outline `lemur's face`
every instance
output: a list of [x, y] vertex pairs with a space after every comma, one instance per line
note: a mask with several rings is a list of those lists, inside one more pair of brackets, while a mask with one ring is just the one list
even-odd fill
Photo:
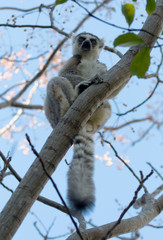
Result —
[[98, 42], [98, 39], [97, 38], [90, 35], [80, 35], [79, 37], [78, 35], [77, 42], [79, 46], [82, 51], [90, 51], [97, 46]]
[[81, 33], [73, 38], [73, 42], [72, 46], [73, 48], [73, 53], [74, 55], [78, 54], [86, 58], [93, 59], [97, 60], [98, 56], [104, 45], [104, 40], [102, 39], [100, 39], [96, 36], [92, 34], [88, 33]]

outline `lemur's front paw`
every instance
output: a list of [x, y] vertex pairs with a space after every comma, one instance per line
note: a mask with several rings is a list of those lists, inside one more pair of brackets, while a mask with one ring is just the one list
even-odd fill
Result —
[[79, 95], [81, 93], [86, 89], [93, 84], [98, 84], [103, 83], [103, 80], [98, 74], [96, 75], [91, 79], [87, 81], [83, 81], [77, 85]]
[[88, 81], [83, 81], [76, 86], [78, 90], [79, 95], [81, 93], [90, 86], [90, 82]]
[[98, 74], [96, 74], [93, 78], [89, 80], [91, 82], [90, 86], [92, 84], [98, 84], [103, 83], [103, 78]]

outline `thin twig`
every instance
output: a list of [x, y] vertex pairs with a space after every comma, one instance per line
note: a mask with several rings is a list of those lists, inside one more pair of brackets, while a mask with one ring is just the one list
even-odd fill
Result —
[[8, 188], [5, 184], [1, 182], [0, 184], [7, 190], [11, 192], [12, 194], [14, 191], [12, 189]]
[[45, 173], [51, 182], [57, 193], [62, 202], [66, 209], [68, 214], [69, 215], [72, 222], [73, 223], [76, 230], [80, 238], [80, 239], [84, 240], [78, 227], [72, 216], [70, 211], [59, 190], [57, 186], [54, 181], [50, 175], [47, 171], [45, 167], [45, 165], [42, 159], [39, 154], [36, 150], [32, 144], [28, 135], [29, 134], [25, 134], [27, 140], [34, 154], [36, 155], [40, 162]]
[[153, 169], [144, 179], [142, 171], [140, 171], [141, 180], [139, 185], [135, 192], [134, 196], [132, 200], [126, 208], [124, 209], [116, 223], [114, 225], [106, 234], [101, 240], [105, 240], [109, 237], [111, 237], [112, 233], [113, 230], [120, 224], [123, 217], [126, 213], [133, 205], [135, 203], [139, 192], [143, 186], [143, 184], [153, 173]]
[[0, 151], [0, 156], [4, 162], [7, 166], [7, 167], [19, 182], [21, 181], [21, 178], [13, 168], [10, 164], [10, 163], [7, 164], [7, 163], [7, 160], [3, 153]]
[[8, 176], [8, 172], [6, 175], [6, 171], [8, 167], [9, 162], [10, 164], [11, 158], [10, 156], [7, 160], [6, 158], [6, 163], [5, 161], [4, 166], [2, 170], [0, 170], [0, 183], [1, 183], [3, 179], [7, 174]]
[[[9, 101], [6, 101], [0, 104], [0, 108], [3, 108], [11, 106], [14, 102], [21, 97], [24, 93], [37, 79], [41, 77], [44, 72], [45, 72], [51, 61], [55, 55], [56, 53], [68, 39], [71, 35], [72, 33], [77, 31], [84, 23], [90, 16], [89, 13], [88, 15], [84, 17], [72, 31], [72, 32], [61, 41], [53, 51], [49, 57], [41, 70], [29, 81], [28, 82], [19, 93], [15, 96]], [[104, 7], [102, 6], [110, 0], [105, 0], [99, 5], [94, 8], [91, 12], [91, 14], [95, 13], [96, 11], [102, 7]]]
[[[140, 183], [141, 183], [141, 179], [137, 176], [131, 167], [118, 155], [118, 153], [111, 143], [112, 142], [106, 141], [108, 140], [103, 139], [103, 137], [100, 132], [100, 135], [102, 138], [102, 141], [110, 145], [110, 146], [114, 152], [116, 157], [126, 166], [133, 175], [139, 182]], [[148, 192], [146, 187], [144, 185], [142, 186], [146, 194]]]
[[123, 54], [119, 51], [117, 49], [106, 46], [104, 46], [104, 50], [106, 50], [116, 54], [119, 58], [122, 58], [123, 56]]
[[145, 137], [150, 131], [154, 126], [156, 124], [152, 123], [147, 130], [143, 133], [141, 137], [136, 140], [132, 142], [132, 146], [133, 146], [144, 139], [142, 138], [146, 138]]
[[150, 224], [147, 225], [147, 226], [159, 229], [159, 228], [163, 228], [163, 226], [157, 226]]
[[0, 10], [11, 10], [25, 12], [30, 12], [35, 10], [39, 10], [39, 12], [41, 8], [49, 8], [54, 4], [46, 5], [40, 4], [42, 5], [33, 8], [27, 9], [22, 9], [14, 7], [1, 7]]
[[157, 174], [161, 179], [163, 182], [163, 177], [158, 171], [158, 169], [157, 171], [155, 167], [153, 167], [153, 165], [151, 163], [147, 162], [147, 163], [154, 171], [154, 172], [158, 173]]
[[150, 95], [143, 101], [142, 102], [131, 109], [123, 113], [119, 113], [115, 114], [118, 116], [122, 116], [128, 114], [130, 112], [134, 112], [137, 108], [141, 106], [151, 98], [155, 92], [155, 91], [157, 88], [159, 84], [159, 81], [157, 81], [155, 86]]
[[123, 30], [130, 32], [141, 32], [139, 31], [147, 33], [152, 36], [158, 38], [156, 39], [160, 39], [163, 40], [163, 38], [156, 35], [144, 29], [128, 28], [127, 28], [120, 26], [117, 25], [104, 20], [94, 15], [90, 12], [89, 11], [88, 9], [81, 4], [80, 5], [79, 1], [73, 0], [70, 1], [74, 2], [83, 9], [93, 18], [99, 21], [115, 28]]
[[[62, 205], [56, 202], [44, 197], [40, 195], [39, 195], [37, 199], [38, 201], [51, 207], [55, 208], [60, 211], [67, 214], [67, 209]], [[71, 211], [71, 215], [77, 219], [79, 223], [79, 229], [84, 230], [85, 230], [86, 226], [86, 223], [84, 218], [79, 212], [72, 210]], [[8, 168], [16, 179], [20, 182], [22, 179], [19, 175], [13, 168], [10, 164], [10, 162], [7, 166]], [[3, 153], [0, 150], [0, 156], [6, 165], [7, 161], [7, 160]]]
[[157, 125], [158, 128], [159, 126], [163, 125], [163, 122], [159, 122], [157, 121], [152, 117], [145, 117], [147, 118], [138, 119], [134, 119], [118, 126], [116, 127], [104, 127], [104, 130], [107, 131], [107, 130], [111, 131], [115, 131], [122, 128], [134, 123], [138, 123], [140, 122], [147, 121], [151, 122], [150, 121]]
[[70, 35], [65, 32], [54, 26], [50, 25], [36, 25], [26, 24], [22, 25], [14, 24], [4, 23], [6, 24], [0, 24], [0, 27], [15, 28], [30, 28], [34, 29], [38, 28], [45, 29], [52, 29], [58, 32], [58, 33], [67, 37], [70, 37], [68, 36]]

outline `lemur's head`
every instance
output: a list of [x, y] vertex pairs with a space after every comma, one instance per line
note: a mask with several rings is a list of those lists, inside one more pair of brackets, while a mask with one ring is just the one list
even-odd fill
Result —
[[89, 59], [93, 60], [91, 59], [97, 60], [102, 49], [104, 45], [104, 39], [100, 39], [96, 36], [90, 33], [83, 32], [75, 36], [73, 34], [72, 39], [72, 45], [73, 55], [80, 55], [85, 58]]

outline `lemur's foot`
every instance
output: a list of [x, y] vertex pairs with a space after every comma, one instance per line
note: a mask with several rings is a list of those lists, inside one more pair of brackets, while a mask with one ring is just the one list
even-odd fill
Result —
[[103, 83], [103, 79], [97, 74], [98, 75], [95, 75], [92, 79], [84, 81], [83, 81], [77, 85], [77, 89], [78, 87], [79, 95], [81, 93], [86, 89], [93, 84], [98, 84]]

